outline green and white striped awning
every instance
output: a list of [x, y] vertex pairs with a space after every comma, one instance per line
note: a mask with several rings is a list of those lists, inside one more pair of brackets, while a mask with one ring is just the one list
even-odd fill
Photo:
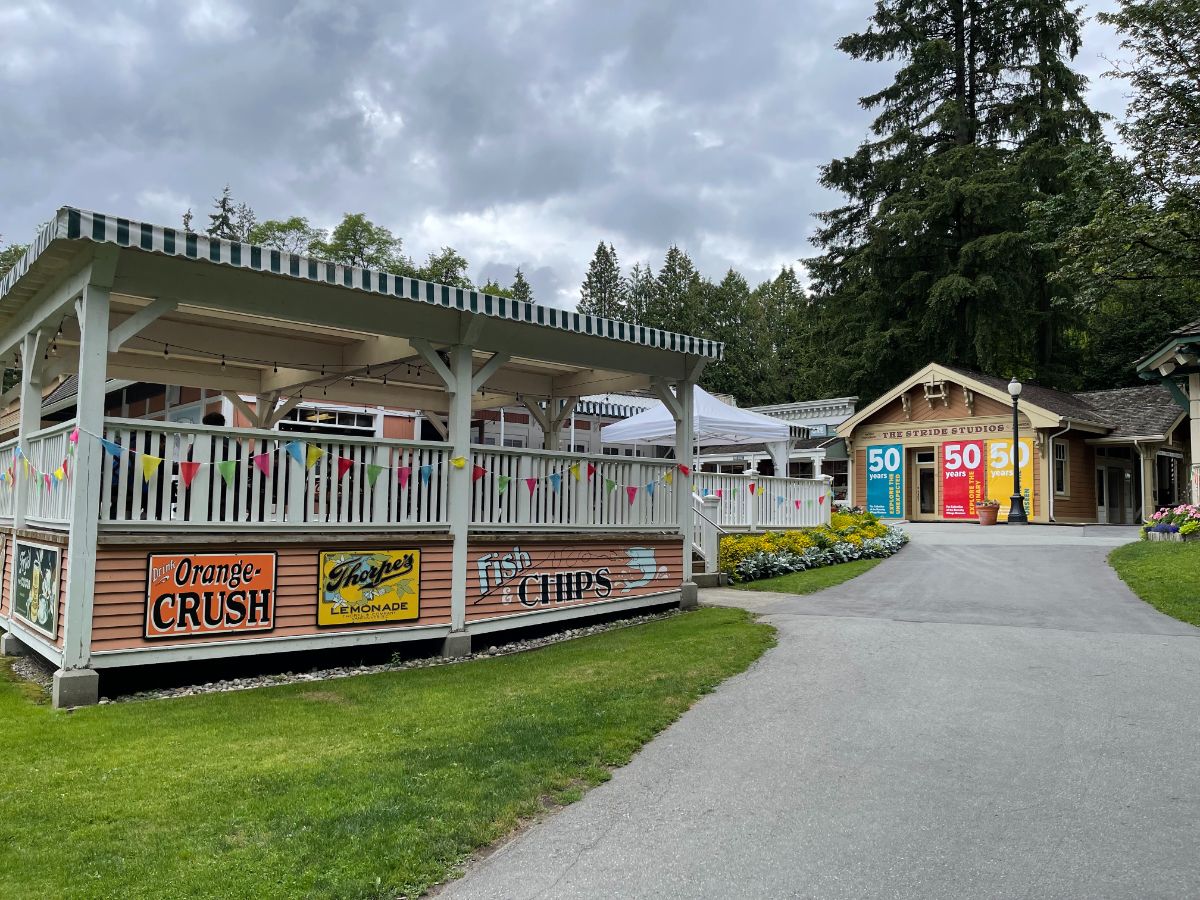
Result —
[[273, 249], [67, 207], [60, 209], [54, 219], [39, 235], [23, 258], [0, 281], [0, 304], [50, 247], [57, 241], [90, 241], [254, 271], [385, 295], [404, 301], [425, 303], [513, 321], [522, 322], [720, 360], [724, 350], [721, 342], [454, 287], [367, 269], [334, 264]]

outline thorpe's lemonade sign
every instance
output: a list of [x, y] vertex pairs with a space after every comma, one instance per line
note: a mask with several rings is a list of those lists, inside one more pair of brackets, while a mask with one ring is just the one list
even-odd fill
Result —
[[[1013, 474], [1013, 441], [1009, 440], [990, 440], [986, 441], [987, 459], [987, 498], [1000, 502], [998, 521], [1007, 521], [1010, 504], [1006, 501], [1012, 496], [1014, 483]], [[1019, 444], [1021, 485], [1026, 511], [1029, 516], [1033, 516], [1033, 447], [1031, 438], [1021, 438]]]
[[904, 514], [904, 495], [903, 450], [900, 444], [867, 446], [867, 507], [869, 512], [882, 518], [902, 518]]
[[984, 463], [984, 441], [964, 441], [960, 442], [947, 442], [942, 445], [942, 479], [943, 517], [953, 519], [972, 519], [976, 517], [976, 503], [984, 499], [984, 490], [986, 478]]
[[276, 557], [274, 553], [174, 553], [149, 555], [145, 624], [145, 638], [152, 639], [189, 637], [272, 630], [275, 603]]
[[323, 626], [389, 622], [415, 619], [419, 617], [420, 554], [417, 549], [403, 550], [375, 550], [322, 552], [320, 558], [321, 591], [318, 612], [318, 624]]

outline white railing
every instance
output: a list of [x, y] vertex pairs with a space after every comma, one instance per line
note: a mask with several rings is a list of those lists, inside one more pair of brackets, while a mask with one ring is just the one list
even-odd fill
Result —
[[781, 478], [748, 474], [700, 473], [695, 474], [694, 491], [702, 497], [716, 497], [715, 520], [722, 528], [735, 531], [756, 531], [776, 528], [783, 529], [810, 527], [829, 523], [831, 504], [829, 482], [827, 478], [809, 479]]
[[472, 473], [484, 470], [473, 482], [471, 520], [473, 530], [493, 530], [519, 528], [677, 530], [679, 519], [674, 490], [678, 473], [672, 461], [627, 457], [593, 456], [535, 450], [474, 447], [472, 453]]
[[61, 526], [69, 524], [73, 492], [68, 488], [73, 475], [70, 436], [75, 427], [74, 421], [69, 421], [29, 434], [21, 447], [22, 455], [28, 460], [30, 468], [28, 473], [21, 471], [25, 466], [19, 459], [13, 473], [24, 480], [25, 502], [25, 518], [28, 523]]
[[14, 478], [17, 474], [14, 467], [15, 451], [17, 444], [16, 438], [0, 444], [0, 473], [4, 473], [4, 478], [0, 485], [0, 518], [9, 520], [13, 517], [15, 493], [14, 485], [9, 476], [10, 469]]
[[103, 471], [100, 521], [106, 525], [139, 526], [166, 523], [181, 527], [242, 528], [268, 526], [319, 528], [352, 526], [437, 527], [448, 524], [446, 481], [449, 450], [446, 444], [335, 437], [308, 434], [111, 419], [106, 420], [105, 438], [120, 448], [120, 455], [102, 452]]
[[720, 535], [724, 530], [716, 522], [717, 508], [720, 502], [715, 496], [704, 497], [693, 493], [692, 551], [700, 555], [704, 572], [716, 572], [718, 567], [718, 556]]

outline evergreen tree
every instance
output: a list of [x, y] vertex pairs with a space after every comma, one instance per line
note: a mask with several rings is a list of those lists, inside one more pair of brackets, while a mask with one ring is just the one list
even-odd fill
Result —
[[241, 240], [237, 222], [238, 210], [232, 198], [230, 186], [227, 184], [219, 198], [214, 199], [214, 211], [209, 214], [210, 224], [206, 231], [209, 236], [231, 240]]
[[1083, 80], [1066, 65], [1079, 43], [1079, 17], [1061, 0], [1037, 0], [1023, 4], [977, 0], [879, 0], [869, 30], [843, 38], [838, 47], [858, 59], [901, 61], [892, 84], [860, 101], [877, 112], [870, 138], [852, 156], [833, 161], [822, 169], [822, 185], [847, 195], [846, 205], [822, 214], [814, 242], [824, 252], [807, 262], [817, 293], [818, 317], [843, 318], [851, 332], [839, 343], [848, 355], [850, 381], [840, 386], [868, 399], [933, 358], [989, 370], [1037, 375], [1050, 359], [1056, 332], [1054, 290], [1047, 282], [1057, 260], [1037, 248], [1027, 228], [1025, 204], [1061, 187], [1061, 174], [1071, 148], [1096, 137], [1099, 124], [1082, 99]]
[[579, 312], [608, 318], [621, 319], [626, 317], [625, 286], [621, 276], [617, 255], [614, 246], [600, 241], [581, 287], [581, 297], [578, 307]]
[[687, 333], [694, 331], [701, 302], [701, 280], [689, 256], [676, 245], [672, 245], [667, 252], [664, 263], [655, 280], [655, 290], [644, 312], [644, 324], [672, 331]]
[[28, 249], [28, 245], [18, 244], [10, 244], [4, 247], [0, 241], [0, 279], [19, 261]]
[[649, 264], [635, 263], [625, 281], [624, 292], [626, 300], [625, 314], [629, 322], [645, 325], [652, 324], [648, 319], [649, 312], [656, 302], [657, 284], [654, 274]]
[[774, 397], [768, 373], [772, 367], [763, 352], [764, 336], [768, 328], [759, 298], [752, 294], [744, 277], [731, 268], [718, 285], [707, 284], [706, 319], [702, 333], [725, 344], [724, 358], [720, 362], [707, 365], [702, 375], [701, 384], [710, 391], [733, 395], [743, 406], [770, 402]]
[[530, 303], [534, 302], [531, 286], [526, 279], [520, 267], [516, 269], [513, 283], [510, 289], [510, 296], [514, 299]]
[[182, 227], [185, 234], [192, 234], [193, 230], [192, 226], [194, 215], [190, 206], [182, 216]]
[[493, 296], [500, 296], [512, 299], [513, 295], [511, 289], [503, 287], [493, 279], [489, 279], [479, 290], [483, 293], [489, 294]]

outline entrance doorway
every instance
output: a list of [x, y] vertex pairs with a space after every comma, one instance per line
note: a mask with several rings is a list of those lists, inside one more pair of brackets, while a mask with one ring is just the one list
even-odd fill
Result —
[[1111, 467], [1106, 467], [1107, 477], [1106, 503], [1107, 509], [1106, 520], [1108, 524], [1124, 524], [1124, 510], [1126, 505], [1124, 492], [1125, 484], [1125, 468]]
[[915, 477], [913, 478], [914, 494], [912, 499], [913, 519], [916, 520], [937, 518], [937, 487], [936, 452], [932, 449], [918, 449], [912, 451], [912, 464]]

